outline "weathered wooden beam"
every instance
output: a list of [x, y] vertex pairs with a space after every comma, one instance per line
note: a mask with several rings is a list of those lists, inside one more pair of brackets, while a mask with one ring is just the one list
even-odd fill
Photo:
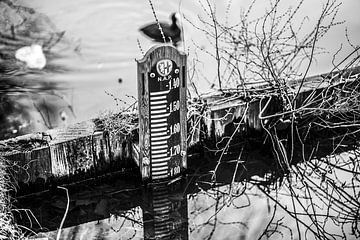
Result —
[[[221, 93], [204, 97], [201, 101], [205, 101], [206, 109], [201, 112], [197, 109], [193, 115], [203, 115], [202, 120], [206, 128], [203, 133], [207, 138], [211, 138], [215, 141], [236, 130], [241, 134], [262, 132], [263, 128], [262, 124], [266, 124], [267, 120], [262, 122], [259, 116], [266, 117], [272, 115], [280, 115], [286, 111], [284, 108], [280, 95], [270, 91], [266, 94], [263, 88], [253, 89], [253, 98], [245, 98], [243, 93], [234, 94], [229, 97]], [[301, 84], [299, 93], [294, 101], [299, 111], [301, 106], [306, 104], [307, 109], [320, 107], [321, 102], [332, 94], [336, 93], [337, 89], [346, 88], [359, 92], [359, 85], [360, 67], [356, 67], [347, 70], [316, 76], [289, 82], [288, 86], [292, 89], [288, 96], [292, 100]], [[199, 124], [195, 127], [197, 121], [192, 117], [189, 128], [191, 141], [190, 146], [199, 141], [201, 132], [197, 130], [200, 126]], [[233, 124], [241, 122], [241, 126], [234, 128]], [[260, 94], [255, 94], [257, 90]]]
[[[171, 226], [175, 222], [180, 234], [186, 234], [186, 221], [182, 222], [178, 216], [186, 216], [186, 198], [181, 198], [187, 194], [235, 182], [242, 182], [251, 179], [265, 185], [276, 182], [280, 173], [274, 162], [277, 162], [271, 154], [271, 150], [262, 144], [262, 138], [254, 141], [244, 142], [234, 142], [235, 147], [229, 148], [228, 152], [221, 161], [215, 174], [215, 178], [209, 173], [218, 163], [221, 154], [212, 154], [208, 151], [203, 157], [189, 156], [189, 167], [194, 174], [188, 174], [187, 181], [165, 182], [148, 186], [142, 184], [140, 175], [112, 175], [104, 176], [94, 181], [87, 181], [67, 186], [70, 197], [69, 210], [64, 227], [74, 226], [88, 222], [108, 218], [112, 214], [124, 216], [127, 211], [139, 206], [143, 209], [144, 231], [152, 237], [156, 232], [156, 219], [159, 214], [158, 210], [164, 211], [164, 225]], [[17, 208], [30, 209], [43, 227], [48, 230], [54, 230], [58, 228], [66, 208], [67, 200], [65, 192], [60, 189], [53, 189], [44, 192], [17, 197]], [[335, 132], [331, 132], [332, 135], [316, 136], [319, 138], [300, 144], [295, 144], [293, 164], [311, 157], [319, 159], [334, 153], [333, 145], [337, 146], [336, 153], [357, 147], [352, 143], [354, 136], [341, 137]], [[22, 216], [17, 222], [36, 231], [42, 231], [32, 222], [28, 221], [26, 214], [22, 212]], [[264, 178], [260, 180], [253, 176], [259, 176]], [[167, 234], [167, 232], [158, 231], [159, 234]], [[160, 194], [154, 193], [157, 190]], [[177, 216], [177, 218], [170, 217]]]
[[89, 178], [99, 176], [104, 173], [120, 171], [134, 165], [137, 155], [133, 153], [133, 148], [136, 148], [137, 142], [131, 141], [128, 135], [120, 134], [113, 134], [97, 128], [96, 121], [89, 120], [68, 127], [63, 129], [54, 129], [46, 132], [26, 135], [0, 142], [0, 154], [11, 161], [9, 168], [16, 184], [20, 187], [28, 187], [32, 185], [36, 185], [38, 191], [44, 188], [48, 188], [52, 181], [58, 183], [70, 183], [83, 180]]
[[[28, 193], [40, 191], [44, 189], [48, 189], [53, 182], [58, 184], [67, 183], [72, 183], [99, 176], [105, 173], [121, 171], [141, 164], [140, 148], [138, 142], [139, 136], [136, 129], [130, 133], [120, 133], [113, 131], [106, 131], [98, 120], [89, 120], [61, 129], [55, 129], [42, 133], [35, 133], [11, 139], [0, 141], [0, 155], [10, 160], [10, 169], [14, 182]], [[244, 138], [253, 137], [255, 132], [262, 132], [259, 116], [260, 111], [264, 116], [284, 112], [277, 96], [270, 96], [262, 98], [246, 99], [234, 96], [229, 100], [223, 99], [221, 94], [201, 99], [201, 104], [193, 103], [189, 105], [189, 117], [187, 121], [189, 131], [187, 135], [189, 148], [196, 146], [207, 144], [206, 140], [216, 142], [224, 136], [228, 136], [235, 131]], [[354, 91], [359, 91], [358, 81], [359, 68], [333, 78], [333, 83], [325, 85], [328, 91], [323, 92], [323, 88], [310, 88], [306, 91], [301, 91], [297, 99], [299, 107], [311, 94], [315, 100], [323, 97], [327, 94], [335, 94], [338, 88], [348, 88]], [[265, 110], [265, 105], [270, 97], [272, 102], [267, 105]], [[311, 107], [316, 107], [317, 102], [315, 101]], [[313, 81], [324, 81], [317, 78]], [[125, 115], [130, 113], [119, 113]]]

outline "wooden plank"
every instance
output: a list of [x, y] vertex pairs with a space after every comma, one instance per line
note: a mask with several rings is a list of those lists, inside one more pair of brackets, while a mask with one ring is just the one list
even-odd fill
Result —
[[133, 165], [134, 159], [133, 148], [137, 143], [132, 141], [126, 135], [109, 133], [105, 131], [100, 131], [93, 120], [78, 123], [63, 129], [55, 129], [42, 133], [34, 134], [30, 134], [0, 142], [0, 154], [10, 160], [12, 175], [16, 184], [23, 188], [30, 188], [33, 184], [37, 188], [30, 191], [40, 191], [49, 187], [50, 182], [65, 183], [71, 183], [80, 181], [106, 173], [119, 171]]
[[[138, 143], [138, 139], [144, 143], [146, 139], [140, 137], [136, 134], [125, 134], [102, 131], [97, 121], [89, 120], [61, 129], [56, 129], [41, 133], [35, 133], [6, 140], [0, 142], [0, 154], [10, 160], [12, 174], [16, 183], [21, 187], [27, 188], [32, 185], [42, 186], [28, 191], [37, 191], [48, 188], [49, 181], [56, 181], [60, 183], [72, 183], [86, 179], [121, 170], [128, 167], [132, 167], [135, 161], [140, 168], [143, 163], [144, 156]], [[259, 115], [261, 110], [264, 116], [282, 112], [280, 100], [277, 96], [271, 96], [273, 102], [264, 109], [268, 98], [247, 100], [234, 97], [229, 101], [223, 99], [221, 95], [208, 97], [207, 103], [203, 109], [197, 109], [195, 105], [190, 105], [189, 132], [189, 146], [207, 144], [202, 140], [210, 140], [215, 142], [235, 130], [243, 137], [254, 136], [252, 131], [262, 131]], [[342, 75], [337, 75], [333, 84], [329, 86], [327, 94], [331, 94], [339, 88], [349, 88], [358, 92], [358, 83], [359, 67], [353, 71], [349, 71]], [[299, 104], [303, 103], [309, 95], [315, 92], [314, 98], [323, 98], [322, 89], [312, 89], [308, 91], [301, 92], [297, 100]], [[147, 63], [139, 66], [142, 71], [148, 69], [151, 64]], [[237, 129], [234, 123], [238, 123], [243, 118], [244, 125]], [[149, 118], [149, 112], [144, 111], [139, 118]], [[145, 125], [139, 124], [141, 128], [145, 129]], [[186, 119], [185, 115], [181, 115], [181, 119]], [[186, 120], [182, 120], [181, 124], [186, 124]], [[156, 58], [152, 58], [152, 62], [156, 62]]]

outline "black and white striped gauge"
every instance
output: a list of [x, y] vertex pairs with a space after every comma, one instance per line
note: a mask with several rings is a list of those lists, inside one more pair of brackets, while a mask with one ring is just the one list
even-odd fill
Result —
[[180, 172], [181, 152], [180, 123], [180, 94], [179, 90], [180, 84], [179, 71], [180, 71], [175, 62], [168, 59], [158, 60], [149, 73], [150, 112], [150, 155], [152, 179], [164, 178], [168, 176], [178, 175]]
[[150, 178], [153, 180], [164, 179], [178, 176], [187, 167], [186, 158], [186, 86], [185, 72], [186, 68], [186, 56], [180, 53], [174, 48], [170, 46], [161, 46], [154, 49], [150, 49], [143, 59], [138, 62], [139, 108], [139, 124], [140, 166], [143, 178]]

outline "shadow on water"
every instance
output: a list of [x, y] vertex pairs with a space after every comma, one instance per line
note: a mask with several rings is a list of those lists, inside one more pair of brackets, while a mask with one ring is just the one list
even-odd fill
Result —
[[[269, 200], [263, 197], [255, 197], [254, 188], [264, 189], [269, 192], [277, 191], [287, 174], [280, 170], [272, 155], [272, 149], [266, 144], [254, 138], [243, 142], [238, 142], [230, 147], [227, 156], [221, 162], [216, 173], [216, 179], [212, 174], [220, 155], [212, 151], [195, 149], [195, 153], [189, 154], [189, 170], [186, 176], [169, 182], [158, 183], [143, 185], [137, 171], [132, 173], [113, 175], [72, 185], [66, 186], [69, 192], [69, 202], [64, 190], [55, 187], [48, 191], [18, 198], [16, 207], [22, 209], [30, 209], [30, 211], [18, 211], [17, 222], [35, 232], [43, 232], [38, 235], [54, 240], [68, 204], [68, 210], [61, 234], [62, 239], [79, 239], [85, 235], [90, 239], [112, 239], [122, 237], [128, 239], [212, 239], [235, 239], [252, 239], [248, 237], [253, 227], [254, 219], [260, 218], [262, 223], [271, 217]], [[356, 141], [358, 135], [349, 133], [350, 128], [346, 132], [324, 131], [315, 131], [303, 147], [310, 153], [305, 156], [302, 148], [296, 148], [293, 162], [294, 166], [309, 158], [316, 159], [321, 159], [329, 155], [357, 149]], [[339, 147], [334, 151], [334, 145]]]
[[[59, 83], [46, 81], [52, 73], [69, 71], [65, 67], [54, 64], [53, 60], [62, 57], [53, 49], [69, 44], [64, 37], [64, 32], [58, 31], [47, 16], [36, 12], [34, 9], [18, 5], [14, 1], [2, 0], [0, 2], [0, 130], [0, 139], [8, 138], [28, 133], [35, 130], [40, 131], [55, 127], [61, 126], [74, 117], [71, 105], [67, 99], [67, 90]], [[30, 68], [25, 62], [19, 61], [16, 57], [16, 51], [22, 47], [34, 45], [33, 44], [41, 45], [46, 59], [46, 67], [41, 69]]]

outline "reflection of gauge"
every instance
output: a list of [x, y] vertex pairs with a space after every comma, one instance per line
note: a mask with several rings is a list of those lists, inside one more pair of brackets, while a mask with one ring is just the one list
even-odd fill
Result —
[[180, 180], [175, 183], [167, 182], [159, 183], [155, 185], [149, 185], [146, 193], [145, 190], [143, 199], [146, 199], [146, 204], [142, 205], [143, 211], [143, 219], [146, 219], [143, 224], [144, 228], [144, 236], [148, 237], [145, 239], [189, 239], [188, 232], [188, 203], [186, 197], [178, 197], [183, 194], [183, 192], [187, 185], [185, 181]]

